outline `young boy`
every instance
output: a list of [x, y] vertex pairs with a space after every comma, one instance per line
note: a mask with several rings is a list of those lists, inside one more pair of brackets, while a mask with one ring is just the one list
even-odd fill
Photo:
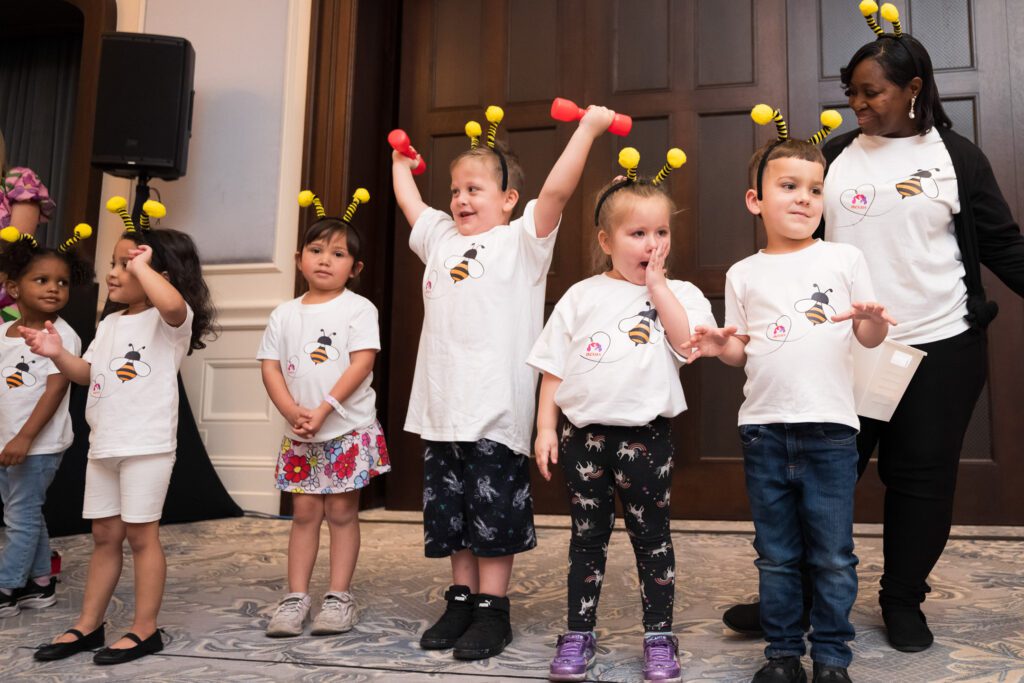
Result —
[[855, 637], [848, 617], [858, 591], [852, 533], [854, 488], [857, 478], [856, 438], [859, 424], [854, 405], [851, 344], [873, 347], [884, 341], [891, 320], [882, 305], [870, 301], [874, 294], [862, 252], [851, 246], [812, 239], [821, 219], [825, 158], [810, 142], [790, 139], [761, 148], [750, 161], [750, 187], [745, 196], [748, 210], [762, 219], [767, 235], [766, 248], [730, 267], [726, 280], [726, 327], [715, 329], [697, 326], [690, 344], [697, 348], [691, 356], [717, 356], [726, 364], [745, 368], [747, 379], [738, 419], [748, 494], [755, 526], [760, 582], [761, 623], [768, 643], [765, 653], [769, 661], [754, 675], [753, 683], [806, 682], [801, 656], [806, 652], [801, 625], [802, 594], [799, 564], [805, 552], [813, 577], [810, 646], [815, 681], [851, 681], [846, 670], [853, 656], [847, 643]]
[[578, 182], [593, 141], [608, 128], [614, 113], [599, 106], [588, 110], [546, 180], [537, 199], [527, 204], [522, 218], [510, 221], [523, 185], [523, 174], [516, 158], [498, 144], [492, 147], [500, 109], [487, 110], [492, 125], [486, 146], [476, 144], [451, 162], [451, 216], [425, 205], [410, 172], [419, 161], [393, 153], [393, 183], [398, 204], [412, 228], [409, 245], [426, 266], [423, 282], [424, 320], [405, 429], [420, 434], [424, 442], [424, 517], [426, 557], [450, 557], [453, 583], [445, 594], [447, 608], [438, 621], [421, 635], [423, 649], [453, 649], [456, 659], [481, 659], [499, 654], [512, 639], [507, 592], [515, 554], [536, 546], [527, 455], [530, 451], [537, 373], [526, 365], [526, 358], [542, 327], [545, 283], [561, 213]]

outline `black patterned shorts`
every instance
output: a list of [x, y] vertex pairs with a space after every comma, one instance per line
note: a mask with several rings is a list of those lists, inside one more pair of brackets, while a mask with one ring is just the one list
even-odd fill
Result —
[[498, 557], [528, 551], [536, 546], [528, 457], [515, 453], [505, 445], [486, 439], [473, 442], [444, 442], [424, 441], [424, 540], [426, 557], [441, 558], [467, 548], [475, 555], [482, 557]]

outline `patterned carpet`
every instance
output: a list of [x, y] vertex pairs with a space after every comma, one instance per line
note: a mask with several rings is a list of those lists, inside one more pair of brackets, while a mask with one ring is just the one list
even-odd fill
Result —
[[[399, 681], [490, 681], [544, 680], [555, 637], [564, 624], [564, 567], [568, 538], [563, 517], [540, 519], [539, 549], [520, 557], [511, 594], [516, 638], [503, 656], [477, 663], [455, 661], [447, 653], [418, 650], [418, 633], [438, 615], [447, 563], [421, 557], [421, 527], [408, 515], [373, 511], [364, 515], [362, 552], [354, 592], [362, 610], [362, 622], [349, 634], [324, 638], [268, 639], [262, 634], [270, 612], [283, 590], [288, 522], [250, 517], [165, 527], [162, 532], [169, 563], [169, 580], [161, 620], [170, 640], [162, 654], [110, 669], [95, 667], [85, 653], [58, 663], [36, 663], [31, 648], [70, 626], [79, 607], [90, 545], [88, 535], [55, 540], [65, 560], [58, 605], [0, 621], [0, 680], [63, 681]], [[869, 530], [857, 539], [862, 590], [852, 618], [858, 630], [851, 676], [857, 682], [1024, 681], [1024, 538], [982, 536], [953, 539], [934, 575], [927, 613], [937, 637], [936, 645], [922, 654], [901, 654], [886, 646], [874, 592], [880, 572], [880, 539]], [[761, 662], [762, 643], [726, 634], [719, 618], [727, 605], [756, 591], [749, 525], [673, 524], [677, 563], [676, 632], [681, 640], [685, 681], [748, 681]], [[614, 534], [599, 615], [599, 653], [591, 678], [600, 681], [638, 681], [642, 663], [639, 598], [628, 539], [619, 530]], [[108, 616], [108, 641], [129, 626], [132, 584], [129, 560]], [[321, 592], [326, 583], [327, 532], [313, 583]]]

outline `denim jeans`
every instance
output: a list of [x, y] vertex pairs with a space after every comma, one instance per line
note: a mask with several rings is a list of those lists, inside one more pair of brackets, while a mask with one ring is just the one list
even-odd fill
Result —
[[754, 545], [759, 557], [755, 563], [759, 570], [761, 622], [768, 645], [764, 653], [769, 658], [804, 654], [805, 648], [800, 620], [803, 602], [800, 571], [801, 557], [805, 555], [812, 574], [813, 592], [810, 639], [812, 660], [825, 665], [848, 667], [853, 655], [847, 643], [856, 635], [848, 618], [857, 594], [856, 560], [852, 535], [854, 492], [857, 476], [856, 430], [846, 425], [827, 423], [741, 425], [740, 434], [743, 445], [745, 477], [756, 531]]
[[48, 533], [42, 510], [46, 497], [46, 492], [58, 469], [62, 453], [30, 455], [19, 465], [0, 468], [0, 497], [4, 505], [4, 523], [6, 527], [6, 542], [0, 551], [0, 588], [11, 590], [24, 586], [30, 578], [50, 575], [50, 549]]

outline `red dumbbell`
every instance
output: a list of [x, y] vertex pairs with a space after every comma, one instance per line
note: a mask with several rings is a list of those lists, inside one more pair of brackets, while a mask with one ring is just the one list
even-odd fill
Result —
[[[552, 103], [550, 114], [552, 118], [561, 121], [572, 121], [579, 120], [585, 115], [586, 110], [578, 107], [574, 102], [563, 98], [555, 98]], [[628, 115], [616, 113], [611, 124], [607, 130], [611, 133], [620, 136], [627, 136], [632, 126], [632, 118]]]
[[[413, 159], [417, 159], [417, 152], [412, 146], [409, 138], [406, 132], [401, 129], [393, 129], [388, 136], [388, 142], [392, 148], [408, 158]], [[424, 159], [420, 157], [419, 163], [412, 171], [413, 175], [422, 175], [426, 170], [426, 164]]]

